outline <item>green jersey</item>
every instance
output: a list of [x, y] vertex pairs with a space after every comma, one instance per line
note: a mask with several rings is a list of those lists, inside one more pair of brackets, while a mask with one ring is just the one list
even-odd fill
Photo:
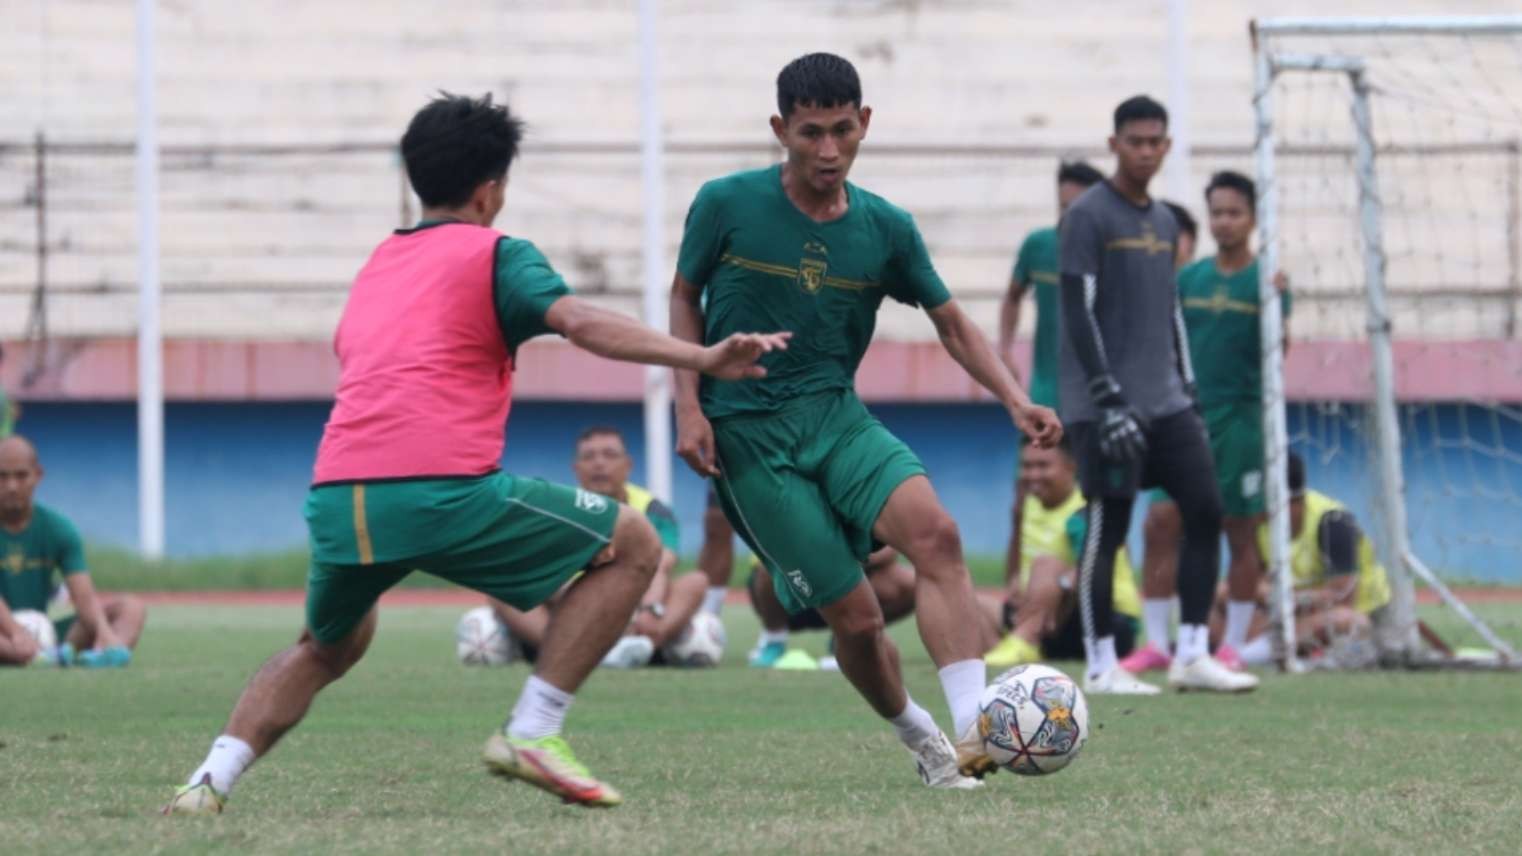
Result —
[[1023, 292], [1035, 286], [1036, 318], [1032, 368], [1029, 382], [1029, 395], [1034, 403], [1055, 408], [1058, 402], [1057, 376], [1060, 347], [1058, 233], [1055, 226], [1032, 231], [1020, 245], [1012, 277], [1013, 281]]
[[83, 572], [86, 568], [80, 536], [72, 523], [62, 515], [40, 504], [35, 504], [28, 526], [17, 533], [0, 526], [0, 596], [11, 610], [32, 610], [47, 612], [49, 600], [57, 584], [57, 576]]
[[[1178, 275], [1180, 294], [1200, 403], [1204, 406], [1228, 402], [1260, 400], [1262, 392], [1259, 281], [1259, 268], [1256, 260], [1240, 271], [1227, 275], [1220, 273], [1213, 257], [1189, 264]], [[1290, 310], [1289, 295], [1284, 293], [1281, 304], [1286, 318]]]
[[788, 349], [761, 359], [769, 375], [762, 379], [723, 383], [704, 376], [700, 396], [705, 414], [712, 418], [777, 410], [798, 397], [831, 390], [854, 388], [854, 376], [873, 335], [877, 311], [884, 297], [930, 309], [944, 304], [951, 296], [931, 264], [925, 245], [911, 215], [881, 198], [847, 182], [848, 210], [844, 216], [824, 224], [808, 218], [789, 200], [782, 188], [780, 165], [712, 180], [701, 188], [689, 210], [678, 263], [679, 274], [706, 296], [704, 340], [710, 345], [735, 332], [792, 331]]

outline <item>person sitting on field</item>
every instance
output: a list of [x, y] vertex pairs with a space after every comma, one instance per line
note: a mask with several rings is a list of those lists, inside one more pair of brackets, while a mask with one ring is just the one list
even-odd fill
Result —
[[[145, 624], [146, 608], [133, 596], [101, 596], [94, 587], [85, 562], [81, 540], [73, 524], [63, 514], [34, 501], [34, 493], [44, 473], [34, 446], [20, 434], [0, 439], [0, 665], [24, 666], [36, 661], [91, 667], [126, 667]], [[18, 611], [46, 612], [60, 574], [76, 614], [54, 621], [59, 644], [53, 651], [40, 650], [33, 636], [15, 620]]]
[[[1288, 459], [1291, 534], [1290, 568], [1295, 590], [1295, 625], [1298, 655], [1310, 658], [1329, 648], [1340, 639], [1368, 639], [1383, 609], [1392, 596], [1386, 571], [1378, 562], [1371, 542], [1361, 530], [1353, 514], [1342, 503], [1322, 493], [1307, 488], [1305, 461], [1293, 452]], [[1259, 608], [1253, 622], [1252, 637], [1241, 652], [1244, 663], [1267, 664], [1272, 658], [1267, 605], [1272, 594], [1266, 581], [1260, 588]], [[1265, 565], [1269, 559], [1269, 528], [1266, 521], [1258, 529], [1258, 546]], [[1224, 623], [1223, 598], [1217, 597], [1216, 627]]]
[[[1022, 514], [1021, 554], [1018, 574], [1007, 580], [1006, 622], [1009, 632], [983, 659], [997, 669], [1048, 659], [1080, 659], [1083, 655], [1083, 627], [1076, 608], [1077, 557], [1086, 532], [1085, 498], [1077, 486], [1076, 463], [1066, 440], [1050, 450], [1027, 444], [1022, 452], [1021, 478], [1026, 499]], [[1121, 547], [1114, 566], [1112, 598], [1116, 615], [1116, 647], [1118, 656], [1126, 656], [1134, 647], [1141, 606], [1126, 549]]]
[[[602, 659], [602, 666], [625, 668], [643, 666], [659, 660], [660, 649], [682, 632], [702, 605], [709, 579], [699, 572], [672, 579], [679, 545], [679, 527], [671, 510], [643, 488], [628, 481], [634, 465], [621, 433], [613, 427], [599, 426], [585, 429], [577, 439], [573, 467], [579, 487], [629, 506], [649, 519], [662, 543], [661, 557], [656, 571], [624, 635]], [[553, 602], [523, 612], [498, 599], [487, 599], [528, 661], [534, 661], [548, 627]]]
[[[777, 597], [771, 577], [759, 559], [753, 559], [747, 586], [753, 608], [763, 626], [756, 647], [749, 656], [750, 666], [763, 668], [839, 670], [833, 652], [833, 637], [830, 644], [831, 654], [817, 661], [801, 649], [788, 650], [789, 635], [793, 632], [828, 629], [828, 623], [816, 608], [790, 615]], [[881, 607], [885, 623], [891, 624], [913, 612], [915, 607], [915, 573], [913, 568], [900, 560], [900, 554], [891, 548], [882, 548], [870, 554], [863, 566], [863, 571]], [[978, 596], [978, 623], [985, 640], [985, 646], [998, 640], [1000, 605], [986, 597]]]

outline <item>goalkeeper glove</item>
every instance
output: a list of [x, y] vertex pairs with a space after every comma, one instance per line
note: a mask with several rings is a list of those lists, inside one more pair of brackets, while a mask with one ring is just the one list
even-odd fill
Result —
[[1118, 385], [1109, 374], [1094, 377], [1089, 383], [1089, 392], [1091, 399], [1099, 414], [1099, 438], [1101, 455], [1108, 461], [1127, 463], [1139, 461], [1147, 453], [1147, 441], [1143, 431], [1141, 417], [1125, 400]]

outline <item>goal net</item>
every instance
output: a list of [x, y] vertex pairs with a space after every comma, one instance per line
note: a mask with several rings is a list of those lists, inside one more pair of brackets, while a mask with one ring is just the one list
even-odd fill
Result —
[[[1309, 487], [1347, 503], [1390, 578], [1391, 601], [1375, 614], [1375, 633], [1360, 641], [1332, 628], [1317, 642], [1299, 638], [1299, 652], [1321, 665], [1480, 663], [1516, 666], [1517, 620], [1465, 601], [1470, 585], [1522, 584], [1522, 216], [1522, 17], [1443, 19], [1273, 19], [1254, 22], [1260, 235], [1265, 271], [1282, 268], [1291, 278], [1294, 301], [1287, 354], [1280, 363], [1277, 300], [1263, 300], [1271, 556], [1277, 649], [1294, 665], [1296, 598], [1287, 574], [1292, 514], [1283, 471], [1289, 450], [1305, 459]], [[1448, 614], [1417, 607], [1433, 600], [1447, 605]]]

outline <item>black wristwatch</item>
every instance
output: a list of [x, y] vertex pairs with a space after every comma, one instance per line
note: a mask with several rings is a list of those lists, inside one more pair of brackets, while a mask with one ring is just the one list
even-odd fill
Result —
[[664, 604], [659, 602], [641, 605], [641, 610], [648, 612], [658, 619], [664, 618], [666, 611]]

